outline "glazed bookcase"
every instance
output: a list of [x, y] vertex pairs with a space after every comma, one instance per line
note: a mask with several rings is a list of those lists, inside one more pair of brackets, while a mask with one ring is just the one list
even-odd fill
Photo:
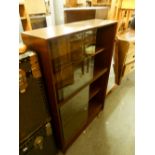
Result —
[[50, 112], [51, 112], [55, 136], [58, 147], [64, 152], [75, 140], [104, 107], [104, 103], [105, 99], [109, 73], [113, 51], [114, 40], [116, 31], [117, 22], [109, 20], [102, 20], [94, 19], [84, 21], [61, 25], [39, 29], [25, 32], [22, 33], [23, 42], [27, 45], [29, 49], [36, 51], [38, 53], [44, 78], [46, 85]]

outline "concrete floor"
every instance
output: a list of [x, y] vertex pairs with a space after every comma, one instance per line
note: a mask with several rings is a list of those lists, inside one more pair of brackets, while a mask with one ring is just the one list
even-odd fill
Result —
[[[93, 121], [87, 128], [77, 139], [67, 151], [65, 155], [134, 155], [134, 115], [135, 115], [134, 111], [135, 87], [135, 83], [134, 72], [127, 76], [124, 80], [123, 80], [121, 85], [112, 91], [112, 93], [107, 96], [105, 103], [104, 111], [101, 112], [98, 117], [96, 117]], [[62, 155], [61, 151], [58, 155]]]

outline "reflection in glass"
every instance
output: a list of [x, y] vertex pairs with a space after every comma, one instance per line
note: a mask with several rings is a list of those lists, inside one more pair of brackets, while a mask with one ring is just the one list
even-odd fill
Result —
[[90, 30], [81, 32], [80, 32], [66, 36], [60, 37], [51, 41], [50, 48], [52, 49], [50, 54], [52, 59], [51, 61], [54, 69], [54, 80], [56, 88], [58, 101], [65, 104], [61, 104], [60, 111], [61, 118], [63, 129], [64, 137], [66, 141], [79, 131], [78, 130], [86, 123], [87, 119], [88, 112], [89, 92], [89, 85], [93, 78], [94, 58], [96, 39], [96, 30]]
[[72, 71], [68, 72], [68, 74], [67, 71], [67, 69], [65, 69], [65, 74], [63, 74], [63, 77], [67, 72], [67, 76], [68, 77], [64, 80], [62, 76], [61, 78], [61, 82], [63, 82], [60, 84], [64, 85], [64, 83], [67, 83], [67, 85], [60, 89], [58, 89], [58, 96], [60, 101], [66, 98], [72, 94], [74, 92], [79, 89], [84, 85], [87, 83], [89, 83], [93, 78], [93, 59], [91, 58], [84, 60], [84, 70], [83, 72], [81, 67], [77, 67], [73, 66], [74, 70], [72, 73]]
[[76, 95], [63, 105], [60, 109], [61, 118], [62, 122], [63, 128], [64, 137], [66, 140], [70, 138], [86, 123], [88, 114], [88, 107], [89, 91], [89, 87], [90, 86], [86, 87]]
[[52, 48], [52, 54], [51, 52], [52, 58], [52, 63], [54, 67], [55, 82], [57, 91], [58, 101], [62, 101], [66, 99], [72, 95], [74, 93], [80, 89], [85, 85], [90, 82], [93, 78], [93, 65], [94, 63], [92, 55], [95, 53], [96, 35], [96, 31], [94, 30], [88, 30], [90, 31], [79, 32], [66, 37], [60, 37], [56, 39], [51, 42]]

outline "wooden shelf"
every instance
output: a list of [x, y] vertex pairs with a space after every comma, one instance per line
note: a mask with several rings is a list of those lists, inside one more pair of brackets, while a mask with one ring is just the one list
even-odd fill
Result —
[[[95, 71], [95, 75], [93, 79], [93, 80], [90, 81], [84, 84], [84, 85], [77, 89], [77, 90], [67, 97], [62, 101], [59, 102], [59, 104], [60, 108], [62, 106], [70, 99], [76, 95], [83, 89], [95, 81], [107, 72], [107, 68], [105, 68], [105, 69], [101, 71], [102, 70], [97, 70]], [[90, 98], [94, 97], [99, 91], [100, 90], [96, 90], [100, 88], [96, 88], [92, 93], [90, 96]]]
[[88, 122], [91, 122], [95, 117], [101, 110], [102, 108], [102, 104], [98, 102], [93, 100], [94, 101], [90, 101], [89, 103], [88, 114]]
[[100, 92], [101, 88], [100, 88], [96, 86], [97, 87], [92, 88], [90, 91], [90, 95], [89, 100], [90, 100]]
[[95, 54], [92, 56], [94, 56], [104, 51], [105, 49], [106, 48], [101, 48], [97, 47], [96, 50]]
[[92, 82], [96, 81], [96, 80], [107, 72], [108, 68], [104, 68], [106, 69], [95, 69], [94, 72], [94, 77], [92, 81]]
[[[97, 70], [95, 71], [95, 75], [93, 79], [94, 80], [91, 80], [83, 85], [84, 86], [79, 87], [77, 90], [67, 97], [62, 101], [59, 102], [59, 103], [60, 108], [62, 106], [70, 99], [76, 95], [83, 89], [95, 81], [100, 77], [106, 73], [107, 72], [107, 68], [106, 67], [103, 71], [99, 70]], [[91, 98], [97, 94], [96, 90], [97, 92], [97, 88], [93, 91], [96, 91], [91, 94]]]
[[[105, 50], [105, 48], [99, 48], [98, 46], [95, 50], [92, 49], [92, 50], [90, 49], [89, 51], [87, 51], [86, 55], [88, 55], [88, 56], [94, 56], [102, 52]], [[91, 44], [90, 47], [87, 47], [87, 48], [91, 48]], [[95, 49], [95, 45], [92, 45], [92, 46], [94, 46]], [[93, 48], [93, 47], [92, 47]]]

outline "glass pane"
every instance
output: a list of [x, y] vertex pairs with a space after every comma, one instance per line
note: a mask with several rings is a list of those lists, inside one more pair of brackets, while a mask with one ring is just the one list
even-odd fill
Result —
[[64, 70], [60, 71], [63, 73], [60, 76], [61, 85], [59, 82], [59, 86], [64, 86], [59, 89], [58, 90], [58, 95], [59, 101], [62, 101], [73, 94], [75, 91], [79, 89], [86, 84], [90, 82], [93, 78], [93, 59], [89, 58], [82, 62], [81, 66], [76, 67], [74, 66], [68, 66], [64, 68]]
[[64, 136], [66, 140], [69, 138], [70, 138], [85, 124], [87, 120], [88, 110], [89, 90], [89, 87], [90, 86], [86, 87], [76, 95], [72, 98], [60, 108], [61, 119], [62, 121]]
[[83, 41], [84, 37], [84, 32], [80, 32], [69, 36], [70, 37], [60, 37], [56, 39], [51, 42], [52, 46], [52, 61], [54, 68], [55, 81], [57, 92], [58, 100], [61, 101], [69, 97], [75, 92], [83, 86], [90, 82], [93, 78], [93, 57], [92, 57], [85, 52], [85, 45]]

